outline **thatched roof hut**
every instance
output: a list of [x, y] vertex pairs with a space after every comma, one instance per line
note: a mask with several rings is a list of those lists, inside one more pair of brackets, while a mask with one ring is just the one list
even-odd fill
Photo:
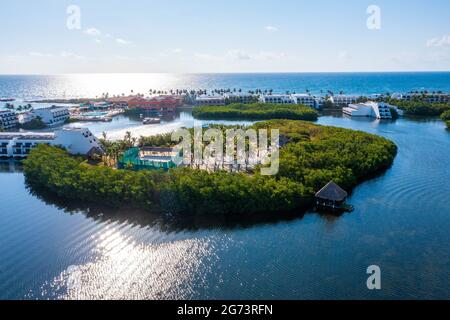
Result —
[[336, 203], [340, 204], [344, 202], [346, 199], [348, 195], [348, 193], [335, 183], [331, 180], [329, 183], [318, 192], [315, 195], [318, 200], [330, 203]]

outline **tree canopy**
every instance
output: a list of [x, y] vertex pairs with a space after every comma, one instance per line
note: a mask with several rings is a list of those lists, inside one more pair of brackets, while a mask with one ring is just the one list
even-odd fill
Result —
[[318, 112], [308, 106], [298, 105], [287, 104], [289, 105], [275, 104], [257, 103], [247, 104], [235, 103], [225, 106], [202, 106], [194, 108], [193, 113], [194, 118], [201, 119], [228, 120], [226, 119], [247, 120], [260, 120], [279, 119], [302, 120], [315, 121], [318, 117]]

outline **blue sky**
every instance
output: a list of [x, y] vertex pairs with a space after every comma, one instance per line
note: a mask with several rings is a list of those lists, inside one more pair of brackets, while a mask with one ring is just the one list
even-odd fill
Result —
[[[0, 74], [31, 74], [153, 72], [189, 73], [204, 72], [301, 72], [376, 71], [450, 71], [450, 1], [446, 0], [345, 0], [316, 0], [312, 1], [292, 0], [189, 0], [68, 0], [14, 1], [2, 1], [0, 13]], [[377, 30], [368, 29], [366, 23], [369, 16], [366, 11], [369, 5], [377, 5], [381, 11], [381, 28]], [[81, 12], [81, 29], [67, 29], [67, 7], [76, 4]]]

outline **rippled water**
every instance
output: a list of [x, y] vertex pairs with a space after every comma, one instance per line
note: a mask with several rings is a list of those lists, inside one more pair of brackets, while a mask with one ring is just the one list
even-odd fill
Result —
[[[79, 208], [42, 194], [32, 196], [25, 187], [23, 174], [12, 164], [4, 164], [0, 176], [0, 298], [54, 299], [104, 298], [173, 299], [241, 299], [388, 298], [450, 298], [450, 233], [450, 132], [446, 131], [442, 122], [435, 120], [425, 121], [402, 119], [395, 122], [384, 122], [327, 116], [320, 118], [319, 123], [362, 130], [381, 135], [396, 141], [400, 151], [392, 168], [384, 174], [364, 183], [355, 189], [349, 201], [357, 210], [339, 217], [323, 216], [312, 213], [279, 218], [263, 217], [259, 220], [238, 222], [217, 218], [195, 217], [185, 221], [174, 221], [136, 212], [112, 212], [96, 208]], [[374, 263], [382, 269], [382, 291], [374, 292], [366, 289], [366, 268]], [[177, 127], [193, 121], [187, 112], [171, 123]], [[119, 119], [108, 132], [121, 132], [124, 120]], [[168, 122], [161, 127], [172, 125]]]

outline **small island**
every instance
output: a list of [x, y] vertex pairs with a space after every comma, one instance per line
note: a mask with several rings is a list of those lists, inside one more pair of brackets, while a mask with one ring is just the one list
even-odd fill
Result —
[[[210, 215], [221, 214], [242, 214], [277, 213], [308, 209], [313, 206], [316, 192], [331, 180], [349, 191], [360, 182], [389, 168], [393, 162], [397, 152], [396, 144], [386, 139], [375, 135], [346, 129], [316, 125], [308, 122], [287, 120], [273, 120], [254, 124], [251, 128], [258, 129], [278, 129], [285, 141], [280, 150], [280, 164], [279, 173], [275, 176], [263, 176], [257, 171], [252, 173], [244, 172], [233, 173], [222, 171], [210, 172], [193, 168], [175, 168], [167, 171], [159, 170], [138, 170], [120, 169], [102, 160], [95, 162], [86, 158], [69, 155], [65, 150], [56, 147], [41, 145], [32, 150], [30, 155], [24, 162], [24, 171], [29, 186], [43, 189], [65, 199], [116, 207], [131, 207], [166, 213], [192, 214], [201, 213]], [[166, 146], [170, 136], [162, 135], [149, 139], [141, 138], [141, 143], [151, 141], [154, 146]], [[119, 145], [124, 150], [138, 141], [127, 140], [117, 142], [111, 147], [117, 157]]]
[[317, 111], [307, 106], [303, 105], [260, 103], [242, 104], [244, 103], [234, 103], [224, 106], [201, 106], [194, 108], [193, 113], [194, 118], [206, 120], [262, 120], [279, 119], [300, 120], [315, 121], [318, 117]]

